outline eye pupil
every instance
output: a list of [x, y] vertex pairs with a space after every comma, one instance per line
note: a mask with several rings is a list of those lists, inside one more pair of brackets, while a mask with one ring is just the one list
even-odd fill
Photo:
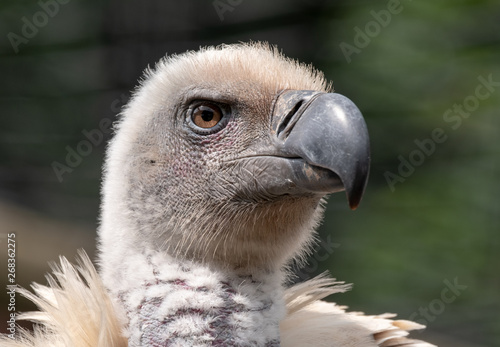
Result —
[[210, 122], [214, 117], [214, 115], [213, 111], [209, 110], [203, 110], [201, 114], [202, 119], [206, 122]]
[[191, 115], [191, 118], [194, 124], [199, 127], [205, 129], [213, 128], [222, 120], [223, 116], [222, 110], [216, 104], [208, 103], [209, 102], [198, 105], [194, 108]]

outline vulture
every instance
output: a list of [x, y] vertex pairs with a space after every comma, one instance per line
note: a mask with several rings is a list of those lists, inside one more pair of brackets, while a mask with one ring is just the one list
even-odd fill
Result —
[[148, 69], [115, 127], [116, 133], [108, 148], [104, 170], [100, 224], [98, 232], [98, 272], [82, 250], [75, 265], [62, 258], [48, 277], [48, 286], [32, 284], [33, 291], [20, 289], [21, 293], [39, 307], [39, 312], [25, 312], [17, 318], [35, 321], [33, 332], [23, 331], [13, 340], [4, 334], [0, 341], [3, 347], [218, 346], [361, 346], [433, 346], [424, 342], [408, 338], [409, 331], [424, 327], [408, 320], [393, 320], [393, 314], [369, 316], [323, 300], [327, 295], [347, 291], [350, 287], [325, 275], [286, 288], [290, 278], [290, 261], [303, 261], [314, 244], [316, 229], [322, 218], [326, 194], [345, 191], [349, 207], [356, 209], [365, 190], [370, 162], [368, 130], [360, 111], [348, 98], [336, 93], [320, 71], [284, 56], [277, 48], [266, 43], [252, 42], [206, 48], [164, 58], [152, 69]]

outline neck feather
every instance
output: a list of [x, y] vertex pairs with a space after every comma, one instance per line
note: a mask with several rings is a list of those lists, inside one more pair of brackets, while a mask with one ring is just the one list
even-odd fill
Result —
[[164, 345], [185, 346], [279, 346], [279, 323], [286, 313], [283, 301], [282, 276], [280, 272], [256, 271], [244, 274], [224, 268], [183, 260], [182, 262], [168, 255], [160, 252], [131, 256], [138, 261], [124, 270], [121, 274], [109, 277], [121, 280], [106, 283], [128, 323], [129, 346], [160, 346]]

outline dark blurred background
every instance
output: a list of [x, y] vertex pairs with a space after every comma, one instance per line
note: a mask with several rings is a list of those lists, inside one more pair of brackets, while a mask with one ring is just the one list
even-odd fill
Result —
[[[396, 312], [404, 320], [409, 318], [428, 325], [427, 331], [413, 335], [442, 346], [500, 346], [500, 101], [500, 3], [496, 1], [407, 1], [316, 1], [294, 0], [137, 1], [57, 0], [25, 1], [1, 1], [0, 7], [0, 288], [7, 283], [7, 234], [16, 232], [16, 283], [27, 287], [32, 280], [43, 283], [48, 261], [55, 261], [60, 253], [73, 260], [79, 247], [94, 256], [102, 161], [106, 143], [110, 136], [109, 125], [128, 98], [144, 68], [167, 54], [196, 50], [201, 46], [261, 39], [277, 45], [285, 54], [323, 70], [338, 92], [351, 98], [363, 112], [369, 128], [372, 145], [372, 165], [370, 181], [363, 203], [355, 213], [350, 211], [342, 193], [330, 197], [316, 253], [311, 256], [308, 266], [297, 271], [299, 280], [306, 279], [328, 269], [337, 279], [356, 284], [352, 291], [330, 299], [366, 313]], [[4, 333], [8, 310], [7, 290], [0, 290], [0, 329]], [[16, 312], [32, 309], [23, 298], [17, 297]], [[92, 144], [86, 137], [94, 133]]]

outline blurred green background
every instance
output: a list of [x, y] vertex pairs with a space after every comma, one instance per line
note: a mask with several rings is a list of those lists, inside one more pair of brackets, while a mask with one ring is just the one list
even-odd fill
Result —
[[[32, 280], [43, 283], [48, 261], [55, 261], [60, 253], [74, 259], [77, 248], [85, 248], [92, 256], [95, 251], [95, 229], [97, 224], [101, 171], [105, 142], [111, 137], [106, 126], [90, 148], [84, 148], [85, 132], [100, 128], [101, 121], [113, 121], [147, 65], [152, 65], [165, 54], [178, 53], [208, 45], [260, 39], [278, 45], [285, 54], [320, 68], [333, 81], [336, 91], [351, 98], [363, 112], [370, 131], [372, 146], [372, 165], [369, 185], [362, 204], [356, 212], [349, 211], [343, 193], [330, 196], [319, 244], [307, 267], [298, 270], [298, 279], [306, 279], [328, 269], [337, 279], [355, 284], [352, 291], [330, 299], [368, 313], [396, 312], [403, 319], [411, 318], [428, 325], [427, 331], [413, 335], [442, 346], [500, 346], [500, 64], [500, 3], [496, 1], [346, 1], [265, 0], [176, 1], [21, 0], [0, 2], [0, 283], [4, 289], [7, 278], [7, 233], [17, 232], [16, 282], [27, 287]], [[83, 155], [57, 177], [53, 165], [66, 165], [68, 152], [80, 150]], [[8, 296], [3, 289], [0, 295], [0, 331], [5, 332]], [[32, 309], [25, 300], [16, 298], [16, 311]]]

